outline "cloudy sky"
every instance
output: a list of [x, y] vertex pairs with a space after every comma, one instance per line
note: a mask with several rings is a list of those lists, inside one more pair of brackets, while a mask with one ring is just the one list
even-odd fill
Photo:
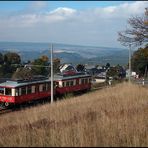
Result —
[[138, 15], [141, 16], [144, 12], [145, 8], [148, 7], [148, 1], [68, 1], [19, 1], [0, 1], [0, 41], [39, 42], [52, 42], [79, 45], [103, 46], [108, 47], [123, 47], [117, 40], [118, 35], [117, 32], [123, 30], [127, 27], [127, 19], [132, 16]]

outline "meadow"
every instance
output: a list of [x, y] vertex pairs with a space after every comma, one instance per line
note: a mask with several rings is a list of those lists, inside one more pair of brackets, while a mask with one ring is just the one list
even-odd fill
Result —
[[99, 147], [103, 146], [108, 147], [112, 146], [119, 147], [139, 147], [148, 147], [148, 88], [132, 84], [123, 83], [115, 86], [88, 93], [83, 95], [62, 100], [55, 102], [52, 104], [48, 103], [19, 111], [6, 114], [0, 116], [0, 147], [29, 147], [33, 146], [40, 147], [69, 147]]

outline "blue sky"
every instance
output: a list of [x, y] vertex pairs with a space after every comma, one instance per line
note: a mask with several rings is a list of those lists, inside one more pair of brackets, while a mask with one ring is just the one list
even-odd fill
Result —
[[81, 45], [104, 46], [113, 47], [122, 47], [118, 41], [117, 43], [117, 32], [124, 30], [127, 26], [127, 19], [134, 15], [142, 15], [144, 12], [144, 8], [148, 6], [148, 1], [68, 1], [6, 1], [0, 1], [0, 41], [5, 41], [44, 42], [52, 42], [72, 44]]
[[[124, 3], [126, 1], [68, 1], [70, 2], [66, 1], [47, 1], [47, 8], [51, 10], [54, 9], [56, 9], [58, 7], [70, 7], [75, 9], [79, 9], [101, 7], [117, 5]], [[22, 10], [26, 8], [31, 5], [34, 1], [1, 1], [0, 4], [0, 10], [4, 10], [8, 11], [13, 10]], [[128, 1], [128, 3], [130, 3], [133, 1]]]

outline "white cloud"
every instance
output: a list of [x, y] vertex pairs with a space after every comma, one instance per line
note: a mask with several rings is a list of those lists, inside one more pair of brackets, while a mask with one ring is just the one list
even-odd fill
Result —
[[60, 7], [50, 12], [50, 14], [57, 14], [67, 16], [68, 14], [68, 16], [73, 14], [76, 13], [76, 10], [74, 9], [64, 7]]
[[[27, 41], [36, 41], [49, 41], [50, 38], [55, 42], [61, 42], [77, 44], [85, 44], [115, 46], [113, 45], [121, 46], [117, 42], [117, 32], [125, 29], [125, 26], [127, 22], [127, 19], [133, 15], [140, 15], [144, 13], [145, 7], [148, 7], [148, 1], [139, 1], [130, 3], [126, 2], [117, 6], [110, 6], [102, 8], [99, 7], [81, 10], [74, 9], [65, 7], [60, 7], [52, 11], [43, 11], [43, 8], [47, 7], [47, 2], [41, 2], [35, 1], [37, 2], [32, 4], [32, 9], [34, 4], [34, 10], [42, 10], [42, 11], [32, 11], [34, 12], [29, 11], [26, 13], [22, 13], [15, 15], [11, 15], [0, 20], [0, 32], [6, 33], [5, 37], [11, 40], [9, 33], [15, 31], [20, 33], [21, 31], [22, 36], [17, 33], [12, 37], [17, 40], [21, 39]], [[27, 32], [29, 37], [23, 36], [23, 34], [27, 34]], [[0, 34], [0, 39], [4, 38]], [[32, 32], [32, 34], [28, 33]]]
[[47, 7], [48, 5], [49, 4], [45, 1], [32, 1], [34, 2], [30, 2], [32, 3], [28, 6], [27, 11], [30, 11], [28, 12], [33, 11], [38, 11], [43, 9]]

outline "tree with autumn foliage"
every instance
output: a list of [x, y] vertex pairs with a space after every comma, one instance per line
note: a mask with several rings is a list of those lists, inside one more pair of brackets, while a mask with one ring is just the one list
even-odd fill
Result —
[[59, 58], [54, 58], [53, 61], [53, 69], [54, 73], [58, 73], [60, 71], [59, 68], [61, 62]]
[[48, 56], [44, 55], [43, 54], [40, 58], [43, 62], [48, 63], [49, 59]]
[[138, 46], [142, 45], [146, 43], [148, 43], [148, 8], [145, 8], [145, 12], [143, 16], [142, 17], [138, 16], [134, 16], [128, 19], [129, 28], [128, 28], [124, 31], [119, 32], [118, 35], [119, 35], [118, 37], [118, 41], [120, 41], [122, 45], [127, 46], [131, 45], [134, 46]]

